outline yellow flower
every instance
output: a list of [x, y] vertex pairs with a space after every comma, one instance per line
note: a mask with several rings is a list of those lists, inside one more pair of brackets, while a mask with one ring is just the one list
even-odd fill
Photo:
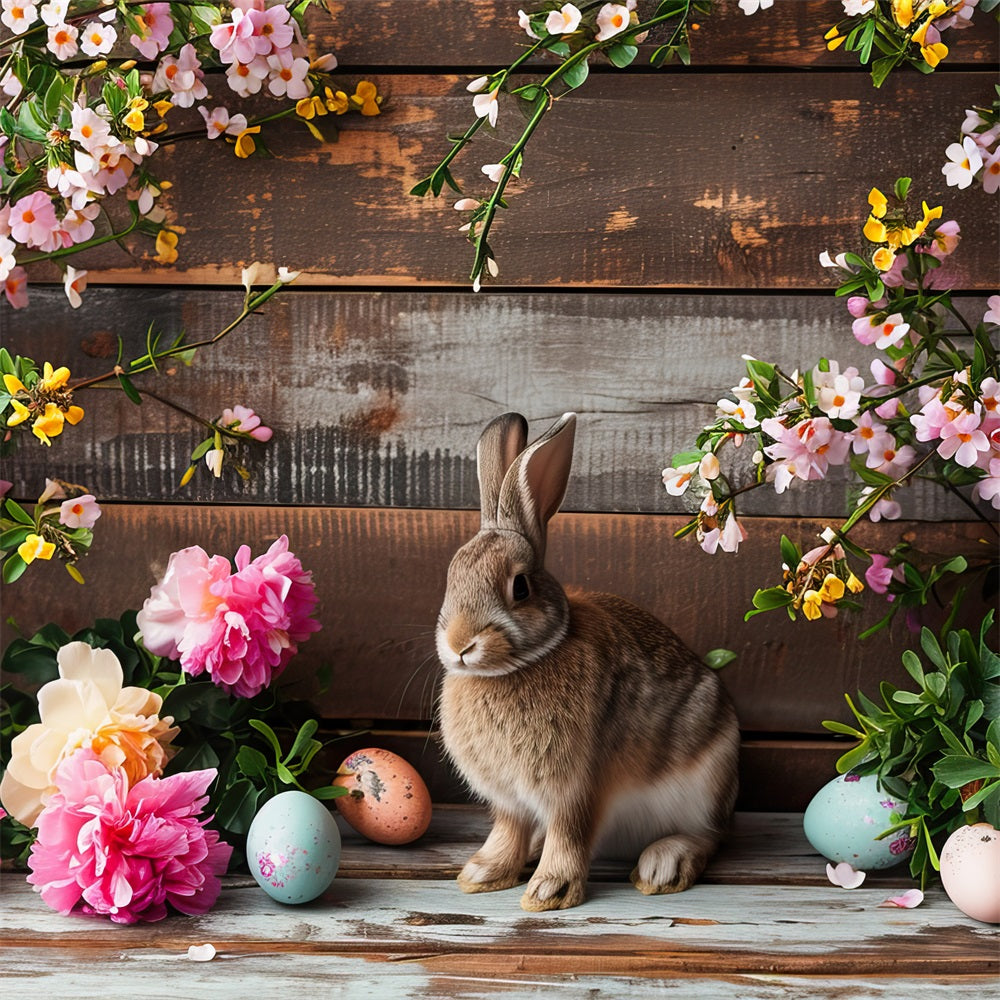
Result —
[[54, 369], [50, 362], [45, 362], [43, 368], [43, 377], [40, 384], [40, 388], [44, 391], [54, 391], [64, 387], [70, 376], [70, 371], [67, 366], [62, 366], [58, 369]]
[[877, 218], [870, 215], [863, 229], [864, 236], [870, 241], [874, 243], [881, 243], [886, 241], [887, 237], [887, 230], [885, 225]]
[[852, 593], [856, 594], [863, 591], [865, 585], [857, 578], [853, 572], [850, 572], [846, 583], [847, 589]]
[[894, 19], [899, 26], [903, 28], [908, 27], [913, 18], [913, 0], [892, 0], [892, 14]]
[[178, 258], [177, 246], [179, 238], [177, 233], [167, 229], [162, 229], [157, 233], [155, 247], [157, 252], [154, 259], [161, 264], [173, 264]]
[[14, 415], [7, 418], [6, 423], [8, 427], [16, 426], [23, 422], [29, 417], [30, 413], [29, 409], [21, 403], [15, 399], [10, 399], [10, 404], [14, 411]]
[[845, 589], [845, 584], [840, 578], [833, 574], [827, 574], [820, 589], [819, 594], [821, 600], [830, 603], [834, 603], [844, 597]]
[[252, 136], [261, 132], [261, 126], [251, 126], [239, 133], [236, 138], [234, 152], [237, 157], [245, 159], [252, 155], [256, 150], [256, 145]]
[[94, 649], [81, 641], [63, 646], [57, 653], [60, 677], [46, 684], [37, 692], [40, 720], [12, 740], [9, 765], [0, 785], [0, 797], [6, 810], [24, 825], [33, 825], [48, 798], [55, 792], [52, 779], [60, 762], [81, 747], [90, 747], [109, 766], [123, 766], [130, 786], [149, 775], [159, 776], [172, 751], [171, 742], [178, 732], [171, 717], [158, 718], [162, 703], [160, 696], [140, 687], [124, 687], [121, 665], [111, 650]]
[[807, 590], [803, 596], [802, 605], [802, 610], [808, 620], [816, 620], [822, 617], [821, 604], [822, 606], [822, 600], [819, 593], [814, 590]]
[[32, 532], [18, 548], [17, 553], [26, 564], [30, 564], [37, 558], [50, 561], [56, 549], [54, 543], [46, 541], [39, 535]]
[[895, 257], [895, 253], [889, 247], [881, 247], [875, 251], [872, 257], [872, 263], [879, 271], [886, 272], [892, 267]]
[[32, 432], [45, 446], [51, 446], [51, 438], [59, 435], [63, 431], [64, 413], [54, 402], [48, 402], [44, 411], [34, 422], [32, 426]]
[[11, 395], [15, 395], [19, 392], [27, 392], [27, 389], [18, 377], [12, 374], [3, 374], [3, 381], [6, 389]]
[[350, 106], [350, 102], [347, 94], [343, 91], [332, 92], [330, 88], [325, 87], [326, 105], [329, 110], [334, 112], [338, 115], [342, 115], [348, 111]]
[[169, 111], [175, 106], [171, 101], [163, 99], [159, 101], [155, 102], [153, 106], [159, 117], [164, 118]]
[[132, 131], [137, 133], [143, 130], [145, 126], [144, 117], [142, 111], [133, 108], [122, 120], [124, 125]]
[[948, 54], [948, 47], [940, 41], [927, 46], [926, 41], [927, 32], [933, 17], [923, 23], [918, 30], [913, 33], [911, 41], [920, 46], [921, 54], [927, 64], [934, 69]]
[[309, 120], [317, 116], [324, 116], [328, 113], [327, 107], [322, 98], [317, 95], [299, 100], [296, 105], [296, 114], [304, 119]]
[[77, 424], [84, 418], [84, 411], [80, 406], [74, 405], [70, 405], [64, 412], [65, 421], [73, 425]]
[[886, 212], [888, 203], [884, 194], [878, 189], [873, 187], [869, 193], [868, 198], [868, 202], [871, 207], [871, 215], [875, 218], [880, 219], [884, 217]]
[[372, 116], [379, 115], [381, 98], [377, 94], [377, 87], [369, 81], [360, 81], [354, 94], [351, 98], [351, 102], [360, 108], [360, 113], [364, 116]]
[[149, 107], [149, 103], [142, 96], [137, 96], [132, 98], [129, 104], [129, 107], [134, 110], [143, 111]]
[[[846, 40], [847, 35], [835, 35], [832, 37], [828, 38], [826, 46], [829, 51], [834, 51], [842, 45]], [[835, 32], [836, 28], [831, 30]]]

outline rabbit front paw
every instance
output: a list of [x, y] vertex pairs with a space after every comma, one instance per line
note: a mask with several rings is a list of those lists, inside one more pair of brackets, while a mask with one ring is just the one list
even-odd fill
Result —
[[510, 888], [522, 882], [521, 869], [520, 864], [515, 868], [508, 864], [489, 863], [477, 854], [468, 861], [457, 878], [459, 887], [466, 893], [475, 893], [496, 891]]
[[530, 880], [521, 901], [521, 907], [528, 912], [538, 912], [556, 909], [567, 909], [581, 904], [585, 898], [585, 878], [567, 876], [558, 872], [547, 872], [537, 871]]

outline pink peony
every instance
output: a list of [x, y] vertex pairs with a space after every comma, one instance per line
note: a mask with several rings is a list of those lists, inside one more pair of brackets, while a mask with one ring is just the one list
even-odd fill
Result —
[[26, 881], [36, 886], [45, 904], [66, 915], [78, 907], [82, 913], [106, 915], [117, 924], [159, 920], [167, 915], [167, 904], [188, 915], [202, 915], [212, 907], [221, 889], [219, 876], [225, 872], [233, 849], [199, 821], [198, 815], [207, 801], [206, 790], [217, 774], [214, 769], [180, 773], [166, 778], [147, 777], [130, 788], [123, 768], [109, 768], [89, 750], [81, 750], [64, 760], [56, 773], [57, 790], [37, 820], [38, 834], [28, 861], [31, 872]]
[[146, 647], [156, 654], [179, 658], [184, 671], [194, 677], [207, 672], [214, 683], [238, 697], [252, 697], [265, 688], [285, 667], [297, 650], [297, 644], [321, 627], [311, 616], [317, 602], [310, 572], [304, 571], [298, 558], [288, 551], [288, 537], [280, 536], [264, 554], [251, 561], [249, 547], [242, 546], [235, 557], [236, 573], [230, 573], [228, 561], [218, 556], [210, 557], [197, 545], [171, 555], [163, 580], [154, 587], [137, 619]]
[[223, 598], [212, 619], [210, 634], [193, 647], [182, 643], [182, 668], [193, 676], [207, 671], [215, 684], [240, 697], [252, 697], [265, 688], [285, 667], [297, 650], [297, 644], [321, 627], [311, 616], [316, 600], [310, 573], [304, 571], [298, 558], [288, 551], [288, 537], [280, 536], [266, 553], [250, 562], [250, 548], [242, 545], [235, 558], [237, 570], [221, 587], [212, 588]]
[[197, 634], [201, 628], [207, 633], [207, 626], [221, 600], [212, 589], [227, 580], [230, 574], [229, 561], [221, 556], [210, 556], [199, 546], [192, 546], [172, 553], [162, 579], [152, 590], [137, 618], [144, 645], [155, 655], [176, 658], [180, 655], [180, 645], [191, 632], [188, 642], [198, 641]]

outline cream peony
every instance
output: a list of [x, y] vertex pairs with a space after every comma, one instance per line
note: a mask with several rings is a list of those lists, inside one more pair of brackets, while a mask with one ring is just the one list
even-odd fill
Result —
[[74, 642], [62, 647], [57, 654], [60, 677], [42, 686], [37, 697], [41, 722], [28, 727], [11, 742], [11, 758], [0, 786], [0, 801], [11, 816], [31, 827], [56, 788], [54, 781], [57, 765], [81, 747], [90, 748], [108, 767], [122, 767], [131, 785], [150, 775], [159, 776], [173, 749], [170, 744], [178, 731], [171, 717], [159, 718], [162, 697], [139, 687], [123, 687], [123, 671], [117, 658], [111, 650], [93, 648], [83, 642]]

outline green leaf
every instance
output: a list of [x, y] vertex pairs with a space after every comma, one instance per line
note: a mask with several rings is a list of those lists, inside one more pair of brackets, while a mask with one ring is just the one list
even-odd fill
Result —
[[140, 394], [131, 381], [125, 374], [119, 373], [117, 376], [119, 383], [126, 395], [135, 405], [142, 405], [142, 399]]
[[966, 756], [946, 755], [941, 758], [932, 768], [933, 775], [943, 784], [951, 788], [957, 788], [974, 781], [1000, 778], [1000, 767], [993, 763]]
[[2, 571], [2, 579], [5, 584], [11, 584], [20, 578], [27, 569], [27, 565], [22, 558], [17, 553], [12, 554], [4, 561]]
[[924, 672], [919, 657], [911, 650], [905, 650], [902, 655], [902, 664], [909, 674], [919, 685], [923, 686], [925, 677]]
[[268, 760], [259, 750], [247, 745], [242, 745], [237, 753], [236, 758], [236, 763], [242, 773], [248, 777], [260, 777], [266, 774], [268, 769]]
[[316, 719], [308, 719], [300, 728], [290, 750], [281, 763], [289, 764], [305, 750], [312, 740], [313, 735], [317, 731], [319, 724]]
[[280, 762], [282, 754], [280, 744], [274, 732], [268, 724], [261, 720], [254, 718], [249, 720], [249, 725], [263, 735], [271, 747], [275, 755], [276, 762]]
[[906, 177], [901, 177], [896, 180], [894, 187], [894, 196], [901, 201], [905, 201], [908, 195], [909, 190], [912, 183], [912, 178]]
[[0, 533], [0, 550], [11, 550], [16, 548], [23, 543], [32, 532], [32, 528], [25, 526], [19, 526]]
[[621, 43], [608, 49], [606, 53], [609, 60], [613, 65], [619, 68], [624, 68], [630, 65], [635, 59], [638, 53], [638, 48], [634, 45], [627, 43]]
[[328, 785], [309, 790], [309, 794], [321, 801], [328, 801], [350, 793], [346, 787], [340, 785]]
[[737, 658], [737, 653], [731, 650], [719, 648], [708, 651], [702, 661], [713, 670], [721, 669], [733, 661]]
[[258, 810], [258, 804], [262, 794], [249, 780], [239, 779], [225, 791], [215, 810], [215, 819], [223, 828], [236, 834], [246, 834]]
[[566, 85], [572, 89], [578, 88], [585, 82], [589, 74], [589, 66], [585, 58], [571, 65], [560, 77]]
[[877, 59], [872, 64], [871, 76], [873, 84], [876, 88], [880, 87], [885, 81], [895, 66], [897, 61], [896, 55]]
[[801, 553], [798, 546], [790, 540], [787, 536], [783, 534], [780, 540], [780, 551], [783, 564], [787, 566], [791, 571], [795, 571], [801, 558]]
[[33, 528], [35, 527], [35, 520], [17, 503], [11, 499], [7, 499], [4, 503], [4, 508], [7, 514], [15, 520], [22, 524], [29, 525]]

